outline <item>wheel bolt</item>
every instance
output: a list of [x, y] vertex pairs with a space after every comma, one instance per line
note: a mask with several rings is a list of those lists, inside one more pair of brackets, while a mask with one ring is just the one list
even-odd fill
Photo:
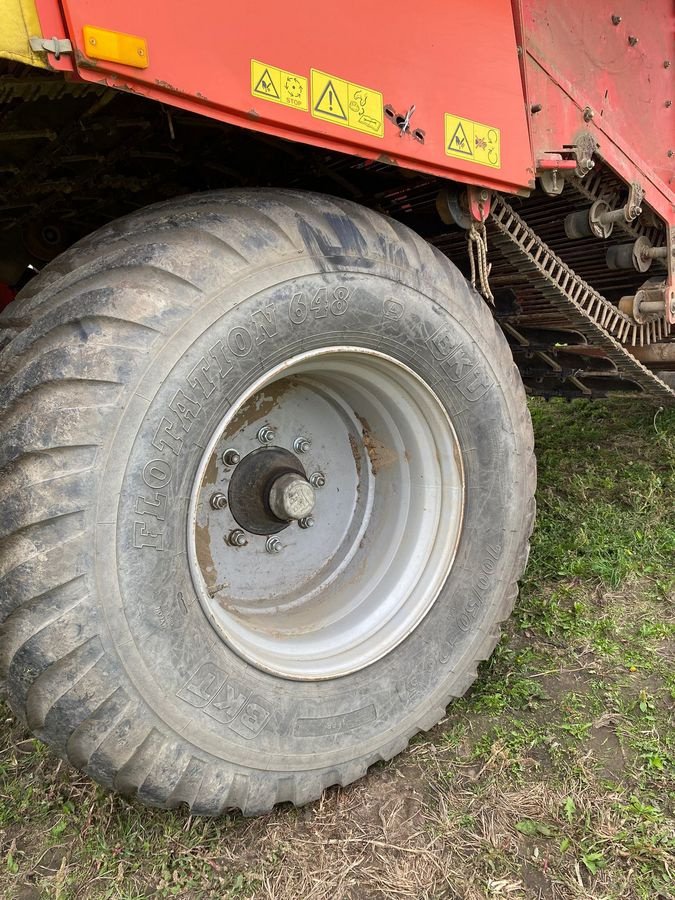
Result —
[[223, 452], [221, 459], [225, 466], [230, 467], [236, 466], [240, 461], [241, 458], [239, 453], [234, 449], [228, 449]]
[[294, 441], [293, 448], [296, 453], [307, 453], [311, 446], [311, 441], [308, 439], [303, 437], [299, 437]]
[[260, 428], [257, 433], [257, 439], [260, 443], [264, 445], [272, 443], [274, 439], [275, 435], [273, 429], [266, 425]]
[[210, 503], [211, 507], [215, 510], [219, 510], [225, 508], [227, 505], [227, 499], [226, 495], [221, 492], [217, 492], [212, 495], [210, 499]]
[[266, 542], [265, 548], [268, 553], [275, 554], [281, 552], [282, 548], [282, 545], [278, 538], [274, 537], [269, 537]]
[[314, 526], [315, 522], [312, 516], [308, 516], [298, 520], [298, 524], [300, 528], [305, 529], [310, 528]]
[[248, 542], [244, 532], [240, 529], [233, 529], [226, 537], [226, 541], [230, 546], [237, 547], [245, 546]]
[[326, 485], [326, 480], [324, 474], [320, 472], [315, 472], [310, 476], [309, 481], [312, 486], [316, 488], [321, 488]]

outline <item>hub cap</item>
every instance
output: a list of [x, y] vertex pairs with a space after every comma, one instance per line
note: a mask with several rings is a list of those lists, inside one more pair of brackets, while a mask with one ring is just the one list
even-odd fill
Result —
[[464, 493], [461, 457], [454, 429], [436, 394], [407, 366], [379, 352], [343, 347], [302, 354], [272, 370], [233, 405], [204, 453], [191, 496], [189, 548], [190, 568], [204, 610], [224, 641], [238, 654], [260, 669], [290, 678], [309, 680], [337, 677], [364, 668], [387, 654], [411, 633], [433, 605], [451, 569], [461, 529]]

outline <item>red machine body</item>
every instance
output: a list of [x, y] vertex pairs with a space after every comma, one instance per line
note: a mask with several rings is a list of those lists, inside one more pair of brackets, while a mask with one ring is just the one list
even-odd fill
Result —
[[[414, 9], [348, 2], [335, 7], [297, 0], [292, 9], [274, 3], [253, 8], [206, 0], [192, 5], [170, 0], [157, 4], [122, 0], [112, 5], [102, 0], [64, 0], [63, 36], [71, 39], [75, 54], [51, 61], [56, 68], [74, 68], [79, 78], [134, 92], [248, 128], [511, 193], [526, 192], [533, 188], [537, 169], [566, 156], [581, 131], [594, 135], [599, 153], [625, 180], [642, 182], [646, 202], [669, 222], [675, 221], [673, 184], [675, 136], [672, 119], [673, 68], [671, 61], [675, 20], [671, 0], [638, 0], [620, 17], [608, 2], [552, 4], [544, 0], [492, 0], [479, 4], [421, 2]], [[143, 40], [144, 56], [133, 65], [102, 59], [88, 28], [104, 29]], [[45, 37], [55, 32], [57, 17], [54, 0], [37, 0]], [[365, 104], [367, 125], [358, 123], [359, 103]], [[295, 97], [286, 92], [286, 83], [295, 88]]]

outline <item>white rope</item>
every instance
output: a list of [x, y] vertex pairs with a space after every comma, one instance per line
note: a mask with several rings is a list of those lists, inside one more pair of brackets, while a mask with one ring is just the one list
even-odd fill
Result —
[[487, 301], [494, 305], [494, 297], [489, 285], [489, 278], [491, 266], [487, 261], [487, 234], [484, 222], [479, 225], [473, 221], [468, 231], [468, 250], [471, 272], [471, 285], [480, 292]]

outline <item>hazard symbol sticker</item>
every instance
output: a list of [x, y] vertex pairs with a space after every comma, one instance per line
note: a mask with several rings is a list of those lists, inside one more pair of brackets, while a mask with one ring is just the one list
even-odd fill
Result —
[[445, 149], [447, 155], [496, 168], [501, 167], [500, 129], [456, 116], [445, 114]]
[[380, 92], [344, 80], [317, 70], [311, 69], [311, 91], [312, 101], [311, 112], [314, 117], [378, 137], [383, 137], [384, 131], [383, 97]]
[[308, 97], [308, 80], [304, 77], [255, 60], [251, 60], [251, 92], [254, 97], [258, 97], [305, 111], [309, 110]]

